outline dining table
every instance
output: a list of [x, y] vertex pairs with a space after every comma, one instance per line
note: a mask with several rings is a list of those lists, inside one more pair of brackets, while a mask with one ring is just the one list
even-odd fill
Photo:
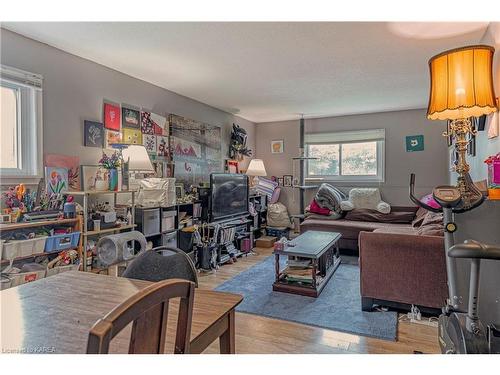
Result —
[[[0, 344], [3, 353], [62, 353], [81, 354], [86, 353], [89, 330], [95, 322], [132, 295], [151, 284], [151, 282], [79, 271], [70, 271], [1, 291], [0, 296], [1, 325]], [[201, 353], [219, 338], [220, 354], [235, 354], [235, 307], [244, 299], [240, 295], [209, 290], [195, 289], [189, 353], [194, 354]], [[173, 353], [179, 301], [175, 299], [170, 302], [165, 349], [165, 353]], [[131, 323], [111, 341], [109, 353], [128, 353], [131, 329]]]

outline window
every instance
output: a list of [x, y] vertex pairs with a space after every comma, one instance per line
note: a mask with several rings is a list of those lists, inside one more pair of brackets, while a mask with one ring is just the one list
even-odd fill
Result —
[[373, 130], [331, 133], [324, 133], [306, 134], [305, 138], [306, 146], [306, 156], [316, 158], [316, 160], [309, 160], [307, 164], [307, 180], [358, 181], [375, 181], [379, 182], [384, 181], [384, 153], [385, 133], [385, 129], [376, 129]]
[[0, 96], [0, 174], [3, 183], [10, 183], [9, 179], [18, 182], [34, 183], [41, 176], [42, 134], [42, 119], [41, 115], [42, 103], [42, 78], [37, 75], [1, 65]]

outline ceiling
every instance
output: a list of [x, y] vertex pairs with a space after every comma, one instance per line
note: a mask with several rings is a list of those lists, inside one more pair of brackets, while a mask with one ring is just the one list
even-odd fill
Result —
[[[433, 55], [447, 49], [480, 42], [489, 23], [472, 24], [464, 34], [466, 24], [452, 24], [462, 35], [450, 35], [442, 32], [443, 24], [404, 24], [400, 23], [336, 22], [314, 23], [307, 22], [237, 23], [158, 23], [146, 22], [128, 23], [3, 23], [2, 27], [127, 74], [255, 122], [265, 122], [295, 119], [302, 113], [307, 117], [320, 117], [419, 108], [423, 108], [427, 105], [428, 85], [427, 60]], [[434, 28], [441, 37], [428, 33]]]

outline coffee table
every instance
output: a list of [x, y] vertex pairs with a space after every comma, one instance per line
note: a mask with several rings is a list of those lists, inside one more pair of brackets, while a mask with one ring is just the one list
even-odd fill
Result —
[[[288, 246], [283, 250], [274, 250], [275, 258], [275, 266], [276, 278], [273, 287], [274, 291], [284, 292], [313, 297], [318, 297], [325, 286], [340, 264], [341, 260], [339, 252], [338, 241], [341, 237], [341, 233], [333, 232], [307, 231], [289, 242], [292, 246]], [[286, 269], [281, 270], [280, 263], [280, 256], [287, 256], [290, 261], [310, 260], [310, 266], [311, 277], [310, 282], [305, 282], [291, 281], [287, 279]]]

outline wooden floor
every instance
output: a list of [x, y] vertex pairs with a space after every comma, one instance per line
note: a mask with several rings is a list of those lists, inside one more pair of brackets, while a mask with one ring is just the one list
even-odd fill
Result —
[[[236, 352], [240, 354], [249, 353], [256, 354], [315, 353], [411, 353], [415, 351], [426, 353], [439, 353], [439, 346], [437, 340], [437, 328], [420, 324], [405, 322], [398, 322], [398, 339], [394, 342], [364, 337], [300, 324], [243, 313], [236, 313]], [[236, 263], [222, 266], [217, 272], [200, 274], [199, 280], [200, 288], [211, 289], [271, 255], [272, 249], [256, 249], [257, 255], [242, 257]], [[207, 349], [205, 353], [219, 353], [218, 341]]]

